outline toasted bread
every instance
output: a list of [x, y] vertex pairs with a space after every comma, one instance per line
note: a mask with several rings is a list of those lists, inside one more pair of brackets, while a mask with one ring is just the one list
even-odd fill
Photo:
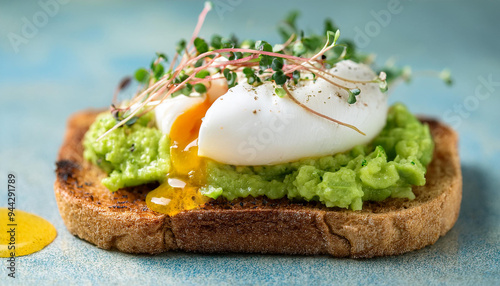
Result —
[[248, 198], [229, 201], [221, 199], [211, 201], [199, 209], [184, 211], [172, 217], [149, 210], [145, 201], [146, 194], [154, 188], [155, 184], [123, 189], [113, 193], [99, 183], [106, 175], [102, 170], [83, 159], [82, 138], [99, 111], [91, 110], [75, 114], [69, 120], [66, 136], [59, 153], [56, 172], [55, 195], [62, 218], [71, 233], [104, 249], [115, 249], [129, 253], [146, 253], [153, 254], [175, 250], [206, 253], [227, 252], [297, 254], [307, 255], [328, 254], [337, 257], [361, 258], [400, 254], [421, 248], [434, 243], [451, 229], [458, 217], [462, 193], [462, 179], [457, 146], [457, 135], [452, 129], [434, 120], [422, 120], [429, 124], [436, 145], [432, 161], [428, 168], [426, 186], [413, 188], [417, 199], [388, 199], [381, 202], [364, 202], [361, 212], [337, 208], [328, 208], [316, 202], [302, 203], [292, 202], [287, 199], [273, 200], [262, 198]]

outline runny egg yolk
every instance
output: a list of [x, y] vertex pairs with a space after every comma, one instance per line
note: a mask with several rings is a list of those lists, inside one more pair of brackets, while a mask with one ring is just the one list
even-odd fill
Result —
[[10, 215], [9, 209], [2, 207], [0, 210], [0, 223], [2, 226], [2, 230], [0, 233], [0, 257], [24, 256], [39, 251], [51, 243], [57, 235], [57, 232], [53, 225], [41, 217], [23, 211], [17, 210], [12, 211], [14, 215]]
[[148, 193], [146, 200], [149, 209], [172, 216], [184, 210], [188, 210], [193, 209], [208, 202], [209, 198], [200, 193], [199, 188], [206, 183], [206, 164], [204, 159], [198, 156], [198, 146], [197, 141], [202, 120], [211, 104], [209, 95], [202, 103], [192, 107], [177, 117], [172, 126], [170, 132], [171, 145], [170, 149], [171, 163], [170, 173], [167, 176], [167, 180], [154, 190]]

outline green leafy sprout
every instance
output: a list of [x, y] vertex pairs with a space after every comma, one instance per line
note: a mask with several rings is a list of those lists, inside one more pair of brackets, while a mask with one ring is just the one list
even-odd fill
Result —
[[[378, 76], [368, 81], [349, 80], [327, 72], [340, 61], [349, 59], [355, 62], [372, 65], [373, 56], [359, 53], [351, 40], [340, 40], [340, 31], [329, 18], [324, 22], [324, 35], [311, 34], [307, 36], [298, 28], [296, 21], [299, 15], [298, 11], [293, 11], [278, 25], [278, 30], [283, 39], [284, 43], [274, 45], [262, 40], [257, 41], [249, 40], [240, 41], [236, 36], [224, 37], [214, 34], [209, 41], [198, 36], [206, 15], [214, 5], [207, 1], [199, 17], [196, 27], [190, 41], [180, 40], [175, 47], [176, 52], [168, 68], [169, 59], [165, 54], [157, 53], [148, 68], [139, 68], [134, 75], [135, 80], [142, 86], [126, 107], [118, 108], [113, 104], [110, 111], [116, 114], [117, 125], [101, 136], [98, 140], [114, 129], [125, 124], [130, 125], [139, 117], [153, 109], [168, 98], [181, 95], [188, 96], [203, 96], [209, 89], [213, 80], [225, 80], [229, 88], [236, 86], [243, 77], [249, 85], [257, 86], [270, 81], [275, 85], [275, 94], [280, 97], [288, 96], [295, 103], [314, 114], [357, 131], [364, 134], [354, 126], [341, 122], [311, 109], [294, 98], [289, 88], [302, 81], [322, 79], [344, 90], [349, 104], [355, 104], [361, 91], [358, 87], [349, 88], [332, 80], [336, 79], [355, 85], [377, 82], [382, 92], [387, 91], [392, 82], [399, 80], [410, 81], [411, 71], [407, 67], [399, 68], [392, 66], [378, 69]], [[438, 76], [450, 85], [452, 81], [449, 71], [445, 70]], [[134, 105], [139, 105], [141, 108], [130, 109]]]

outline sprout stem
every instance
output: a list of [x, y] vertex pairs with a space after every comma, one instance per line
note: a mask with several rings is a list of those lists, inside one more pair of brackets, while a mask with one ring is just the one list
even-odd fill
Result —
[[203, 9], [198, 18], [198, 21], [192, 36], [190, 41], [188, 45], [187, 44], [187, 49], [188, 49], [192, 46], [194, 41], [198, 35], [201, 28], [202, 27], [206, 16], [211, 9], [212, 8], [211, 5], [209, 5], [205, 4]]
[[338, 124], [352, 129], [361, 134], [366, 136], [366, 134], [353, 125], [345, 123], [330, 117], [326, 115], [316, 111], [303, 104], [296, 99], [291, 93], [288, 89], [285, 84], [284, 86], [283, 84], [283, 88], [292, 101], [301, 107], [310, 112], [318, 116], [326, 119], [330, 121], [334, 122]]

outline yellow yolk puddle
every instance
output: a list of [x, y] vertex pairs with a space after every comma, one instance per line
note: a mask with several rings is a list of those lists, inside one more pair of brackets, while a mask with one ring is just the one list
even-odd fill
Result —
[[0, 257], [11, 257], [13, 252], [15, 256], [21, 256], [31, 254], [41, 250], [48, 245], [55, 239], [57, 232], [53, 225], [41, 217], [19, 210], [14, 210], [15, 223], [9, 220], [9, 209], [2, 207], [0, 210], [0, 225], [2, 226], [2, 230], [0, 233]]
[[156, 189], [148, 193], [146, 200], [147, 205], [149, 209], [172, 216], [184, 210], [188, 210], [193, 209], [208, 202], [209, 198], [200, 193], [199, 188], [206, 183], [205, 160], [198, 156], [198, 151], [197, 140], [202, 120], [211, 104], [208, 98], [202, 103], [194, 106], [179, 116], [174, 122], [170, 131], [171, 147], [170, 146], [171, 168], [170, 172], [167, 176], [168, 179]]

